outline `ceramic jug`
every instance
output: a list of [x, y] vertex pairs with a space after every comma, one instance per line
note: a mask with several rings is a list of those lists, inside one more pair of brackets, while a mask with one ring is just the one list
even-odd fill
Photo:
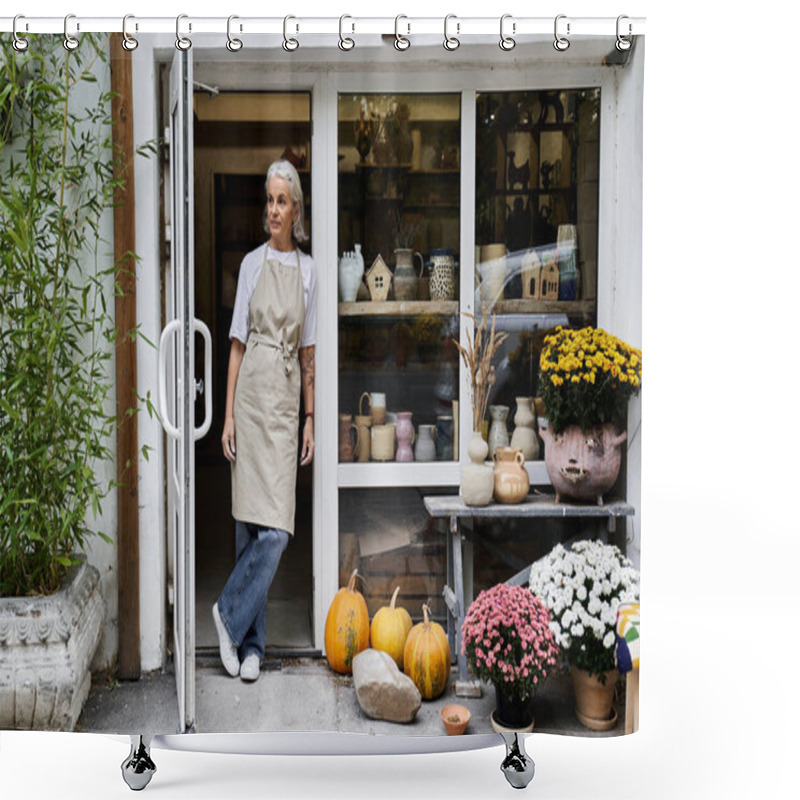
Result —
[[395, 425], [381, 424], [372, 426], [371, 433], [371, 451], [372, 459], [376, 461], [391, 461], [394, 457]]
[[436, 460], [436, 426], [431, 424], [419, 425], [418, 434], [414, 453], [416, 461], [425, 462]]
[[514, 419], [515, 428], [511, 438], [510, 447], [521, 450], [526, 461], [536, 460], [539, 455], [539, 441], [535, 429], [535, 418], [532, 408], [532, 397], [516, 397], [517, 409]]
[[524, 466], [524, 457], [521, 451], [510, 447], [498, 447], [494, 457], [494, 488], [493, 495], [495, 500], [500, 503], [509, 504], [519, 503], [527, 496], [530, 484], [529, 476]]
[[[352, 420], [352, 416], [348, 414], [339, 414], [339, 462], [353, 462], [355, 451], [358, 447], [359, 439], [359, 430]], [[355, 434], [355, 441], [352, 439]]]
[[358, 429], [358, 444], [356, 450], [356, 460], [361, 463], [369, 462], [371, 453], [371, 440], [370, 429], [373, 421], [369, 415], [355, 415], [355, 424]]
[[431, 254], [431, 274], [429, 290], [431, 300], [438, 301], [452, 301], [455, 297], [455, 263], [453, 251], [449, 249], [432, 249]]
[[509, 446], [509, 438], [506, 424], [509, 412], [509, 407], [502, 405], [494, 405], [489, 407], [491, 422], [488, 435], [489, 456], [490, 460], [494, 460], [494, 456], [498, 447]]
[[[395, 255], [395, 266], [393, 282], [395, 299], [399, 301], [411, 301], [416, 300], [419, 280], [424, 269], [424, 260], [420, 253], [407, 248], [399, 248], [394, 251]], [[420, 264], [419, 275], [415, 268], [414, 261], [418, 256]]]
[[358, 291], [361, 284], [364, 272], [364, 268], [363, 257], [360, 256], [360, 245], [356, 245], [357, 252], [350, 251], [343, 254], [339, 261], [339, 285], [340, 297], [342, 302], [355, 302], [357, 297]]
[[359, 412], [361, 416], [364, 413], [362, 408], [364, 399], [367, 399], [369, 407], [369, 413], [373, 425], [383, 425], [386, 421], [386, 394], [374, 392], [373, 393], [363, 392], [359, 401]]
[[414, 460], [414, 455], [412, 449], [412, 445], [415, 438], [415, 433], [412, 421], [412, 412], [409, 411], [397, 412], [396, 434], [397, 442], [396, 462], [410, 462]]

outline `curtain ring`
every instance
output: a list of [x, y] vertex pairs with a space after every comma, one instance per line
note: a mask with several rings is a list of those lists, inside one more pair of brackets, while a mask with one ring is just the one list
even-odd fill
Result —
[[[179, 14], [176, 19], [176, 40], [175, 45], [178, 50], [187, 51], [192, 47], [192, 42], [189, 38], [182, 35], [180, 31], [180, 26], [181, 20], [187, 18], [188, 14]], [[191, 24], [190, 29], [191, 31]]]
[[298, 40], [294, 38], [289, 38], [287, 35], [287, 24], [289, 20], [297, 18], [291, 15], [287, 15], [284, 19], [283, 33], [284, 39], [282, 45], [285, 51], [290, 52], [297, 50], [300, 46]]
[[615, 47], [620, 51], [626, 51], [630, 49], [632, 44], [631, 38], [632, 32], [632, 26], [630, 22], [628, 24], [628, 37], [621, 35], [621, 21], [629, 19], [626, 15], [621, 15], [617, 18], [616, 33], [617, 39]]
[[[412, 45], [409, 39], [399, 34], [399, 21], [402, 19], [407, 19], [406, 15], [398, 15], [395, 20], [395, 36], [394, 47], [399, 51], [403, 51], [407, 49]], [[410, 32], [410, 24], [408, 27], [408, 32]]]
[[[355, 45], [354, 40], [350, 37], [343, 37], [343, 23], [345, 19], [352, 19], [351, 15], [345, 14], [340, 17], [339, 24], [339, 39], [338, 46], [343, 51], [348, 51], [353, 49]], [[354, 24], [352, 24], [352, 31], [354, 31]]]
[[[569, 40], [565, 37], [560, 36], [558, 29], [560, 19], [567, 19], [566, 15], [560, 14], [555, 17], [554, 30], [555, 39], [554, 40], [554, 46], [556, 50], [562, 52], [568, 49], [570, 45]], [[570, 24], [568, 21], [566, 27], [568, 36], [570, 32]]]
[[[499, 45], [502, 50], [509, 51], [513, 49], [516, 45], [515, 41], [512, 37], [504, 35], [504, 24], [506, 19], [512, 18], [512, 14], [505, 14], [501, 17], [500, 24], [500, 40]], [[516, 23], [512, 23], [512, 33], [516, 33]]]
[[138, 46], [138, 40], [127, 33], [127, 21], [134, 18], [133, 14], [128, 14], [123, 17], [122, 32], [123, 39], [121, 45], [123, 49], [129, 52], [135, 50]]
[[243, 45], [242, 40], [231, 36], [231, 24], [234, 19], [239, 19], [238, 15], [232, 15], [228, 17], [227, 24], [227, 37], [226, 48], [231, 52], [237, 52], [242, 49]]
[[[456, 14], [449, 14], [445, 17], [444, 26], [444, 35], [445, 37], [443, 43], [444, 48], [450, 51], [456, 50], [460, 45], [460, 41], [458, 38], [449, 36], [448, 31], [448, 24], [450, 19], [456, 18]], [[456, 32], [460, 33], [460, 23], [456, 22]]]
[[63, 45], [66, 50], [70, 52], [75, 50], [79, 45], [79, 40], [69, 34], [68, 28], [69, 20], [75, 18], [76, 14], [66, 14], [64, 21], [64, 40]]
[[18, 52], [23, 52], [27, 49], [29, 44], [28, 40], [19, 36], [17, 29], [18, 20], [25, 19], [24, 15], [18, 14], [13, 18], [12, 31], [13, 38], [12, 43], [13, 48]]

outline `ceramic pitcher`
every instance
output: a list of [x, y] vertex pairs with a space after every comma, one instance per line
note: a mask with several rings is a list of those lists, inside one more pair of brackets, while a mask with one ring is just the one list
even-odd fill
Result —
[[[395, 266], [393, 282], [395, 299], [402, 301], [413, 301], [417, 298], [418, 283], [424, 269], [424, 261], [421, 253], [405, 248], [399, 248], [394, 251], [395, 255]], [[419, 258], [419, 275], [415, 269], [414, 258]]]
[[370, 461], [371, 451], [371, 440], [370, 429], [373, 421], [369, 415], [355, 415], [355, 424], [358, 429], [358, 444], [356, 450], [356, 460], [362, 463]]
[[355, 451], [358, 447], [359, 439], [359, 431], [356, 425], [353, 423], [352, 416], [348, 414], [339, 414], [339, 462], [353, 462]]
[[363, 392], [359, 401], [359, 414], [363, 416], [363, 402], [366, 398], [369, 408], [369, 413], [373, 425], [383, 425], [386, 421], [386, 397], [385, 393], [371, 392], [373, 393]]
[[527, 496], [530, 484], [529, 477], [524, 465], [524, 457], [521, 451], [510, 447], [498, 447], [494, 457], [494, 498], [497, 502], [507, 504], [519, 503]]

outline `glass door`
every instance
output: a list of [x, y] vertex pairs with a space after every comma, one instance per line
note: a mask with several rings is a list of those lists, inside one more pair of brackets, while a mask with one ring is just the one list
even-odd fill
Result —
[[[192, 61], [190, 52], [182, 51], [175, 54], [170, 74], [169, 135], [170, 150], [169, 219], [171, 254], [166, 282], [166, 318], [159, 349], [159, 413], [167, 435], [168, 501], [168, 533], [173, 592], [173, 652], [181, 730], [193, 730], [195, 723], [194, 671], [195, 667], [194, 573], [194, 442], [207, 433], [211, 423], [211, 341], [209, 329], [194, 317], [194, 270]], [[195, 332], [200, 332], [205, 340], [205, 375], [202, 381], [195, 381]], [[199, 393], [205, 393], [205, 418], [201, 428], [195, 429], [195, 400]]]

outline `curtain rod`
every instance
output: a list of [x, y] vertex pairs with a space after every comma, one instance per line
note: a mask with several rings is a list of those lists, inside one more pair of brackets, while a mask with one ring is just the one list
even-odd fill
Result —
[[345, 15], [340, 18], [326, 17], [207, 17], [182, 14], [177, 18], [126, 15], [124, 24], [123, 17], [86, 17], [70, 14], [65, 17], [7, 16], [0, 17], [0, 32], [15, 32], [20, 36], [30, 33], [75, 35], [97, 32], [140, 34], [177, 33], [183, 36], [202, 34], [228, 34], [317, 35], [321, 34], [350, 36], [362, 34], [411, 36], [416, 35], [442, 35], [453, 37], [496, 34], [510, 37], [527, 35], [548, 34], [562, 37], [611, 35], [628, 37], [645, 34], [645, 17], [572, 17], [561, 14], [556, 17], [516, 17], [507, 14], [502, 17], [460, 17], [452, 14], [447, 17], [422, 17], [401, 15], [397, 17], [359, 17]]

